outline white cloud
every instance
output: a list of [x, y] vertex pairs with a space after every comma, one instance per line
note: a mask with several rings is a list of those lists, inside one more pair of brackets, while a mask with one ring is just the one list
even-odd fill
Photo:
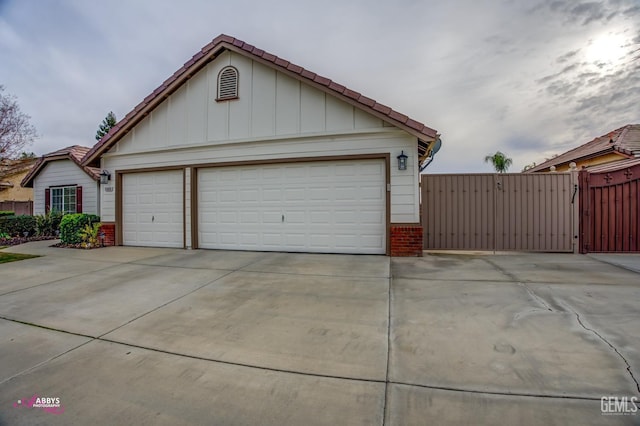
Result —
[[[4, 1], [0, 16], [0, 83], [18, 97], [23, 110], [31, 116], [42, 137], [33, 148], [39, 154], [73, 144], [91, 145], [99, 123], [110, 109], [120, 118], [220, 32], [232, 35], [330, 78], [390, 106], [442, 132], [443, 147], [428, 170], [434, 172], [491, 171], [482, 159], [499, 149], [514, 159], [514, 171], [627, 123], [640, 121], [639, 85], [640, 11], [633, 0], [590, 2], [546, 0], [535, 3], [506, 0], [481, 1], [461, 0], [448, 2], [403, 0], [376, 4], [362, 0], [326, 0], [322, 2], [237, 0], [233, 2], [119, 0], [107, 3], [67, 0], [54, 3], [32, 0]], [[598, 58], [592, 46], [604, 35], [623, 40], [626, 62], [597, 66]]]

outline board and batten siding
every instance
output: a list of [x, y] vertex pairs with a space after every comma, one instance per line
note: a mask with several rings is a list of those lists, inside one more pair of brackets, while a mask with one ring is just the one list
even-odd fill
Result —
[[45, 189], [58, 186], [82, 186], [82, 203], [83, 213], [99, 214], [97, 197], [99, 184], [88, 175], [71, 160], [56, 160], [47, 163], [34, 179], [33, 184], [34, 207], [33, 214], [36, 215], [45, 213]]
[[[391, 223], [415, 223], [419, 221], [419, 196], [417, 146], [416, 138], [401, 130], [385, 123], [380, 119], [313, 87], [246, 57], [230, 52], [225, 52], [196, 74], [147, 116], [102, 157], [102, 168], [112, 172], [155, 167], [178, 166], [290, 158], [310, 158], [389, 153], [391, 180]], [[239, 71], [239, 99], [216, 103], [218, 72], [229, 64]], [[115, 221], [115, 185], [101, 187], [102, 221]], [[409, 156], [407, 171], [398, 171], [396, 158], [402, 151]]]

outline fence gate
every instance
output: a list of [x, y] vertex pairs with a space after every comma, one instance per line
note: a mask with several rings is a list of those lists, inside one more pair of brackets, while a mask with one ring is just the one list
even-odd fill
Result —
[[424, 249], [523, 251], [572, 252], [574, 240], [575, 208], [578, 201], [575, 197], [578, 189], [577, 180], [571, 173], [547, 173], [543, 174], [459, 174], [423, 175], [421, 181], [422, 209], [422, 223], [424, 230]]
[[0, 201], [0, 211], [13, 211], [17, 215], [33, 215], [33, 201]]
[[640, 163], [615, 170], [613, 165], [607, 170], [599, 172], [590, 172], [586, 170], [580, 172], [580, 188], [581, 192], [580, 203], [581, 216], [580, 225], [580, 252], [640, 252]]

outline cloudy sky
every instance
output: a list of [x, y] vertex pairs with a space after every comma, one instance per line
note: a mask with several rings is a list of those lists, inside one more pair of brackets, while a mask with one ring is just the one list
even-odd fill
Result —
[[221, 33], [229, 34], [365, 94], [440, 131], [444, 144], [428, 172], [489, 172], [491, 167], [482, 160], [499, 149], [515, 160], [511, 171], [519, 171], [527, 164], [540, 161], [629, 123], [640, 123], [640, 0], [583, 1], [579, 0], [396, 0], [392, 1], [360, 0], [232, 0], [170, 0], [0, 0], [0, 85], [5, 85], [5, 93], [16, 95], [23, 112], [28, 113], [40, 136], [31, 148], [38, 155], [73, 144], [93, 145], [97, 126], [111, 109], [120, 119], [204, 45]]

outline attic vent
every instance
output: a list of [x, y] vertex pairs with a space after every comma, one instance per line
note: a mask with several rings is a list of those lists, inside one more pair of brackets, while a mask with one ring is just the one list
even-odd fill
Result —
[[232, 67], [224, 67], [220, 72], [218, 76], [218, 95], [216, 100], [219, 101], [234, 99], [238, 98], [238, 72], [236, 68]]

